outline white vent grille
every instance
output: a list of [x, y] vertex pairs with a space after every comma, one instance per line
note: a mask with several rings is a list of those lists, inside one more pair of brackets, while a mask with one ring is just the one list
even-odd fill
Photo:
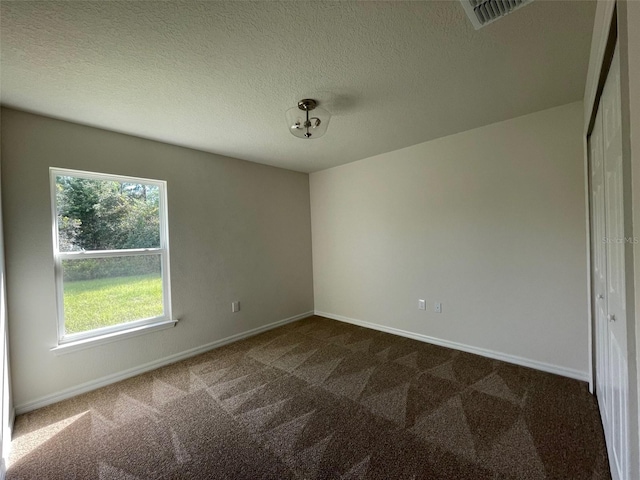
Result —
[[529, 3], [534, 0], [460, 0], [471, 22], [476, 30], [491, 23], [496, 20]]

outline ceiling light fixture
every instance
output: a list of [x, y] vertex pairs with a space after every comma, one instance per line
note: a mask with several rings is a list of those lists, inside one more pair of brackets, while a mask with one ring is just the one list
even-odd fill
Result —
[[[330, 117], [331, 116], [329, 112], [319, 107], [317, 101], [312, 99], [304, 99], [298, 102], [298, 106], [287, 110], [286, 115], [290, 131], [293, 135], [299, 138], [313, 139], [321, 137], [325, 133], [327, 129]], [[314, 111], [313, 116], [310, 117], [310, 111]]]

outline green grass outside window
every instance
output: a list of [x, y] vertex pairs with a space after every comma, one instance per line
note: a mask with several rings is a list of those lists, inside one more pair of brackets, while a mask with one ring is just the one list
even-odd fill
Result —
[[64, 282], [64, 309], [66, 334], [78, 333], [146, 318], [155, 317], [163, 315], [162, 278], [157, 274], [135, 276], [106, 278], [82, 281]]

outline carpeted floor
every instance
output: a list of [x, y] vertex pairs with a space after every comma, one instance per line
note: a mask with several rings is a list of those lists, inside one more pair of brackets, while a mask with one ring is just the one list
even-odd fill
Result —
[[474, 479], [610, 479], [604, 440], [596, 404], [584, 383], [319, 317], [312, 317], [16, 418], [9, 479], [218, 479], [222, 480], [265, 479]]

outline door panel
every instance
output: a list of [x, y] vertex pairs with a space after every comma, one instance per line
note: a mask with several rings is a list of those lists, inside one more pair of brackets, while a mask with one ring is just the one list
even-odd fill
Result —
[[590, 154], [592, 226], [592, 239], [593, 243], [592, 256], [593, 299], [596, 369], [596, 391], [604, 424], [608, 424], [608, 400], [606, 387], [608, 367], [608, 346], [607, 319], [606, 248], [605, 240], [606, 236], [605, 222], [604, 169], [602, 135], [602, 114], [600, 109], [597, 114], [594, 128], [589, 140]]
[[596, 340], [596, 392], [602, 416], [613, 480], [625, 480], [629, 478], [628, 383], [625, 278], [625, 249], [623, 177], [619, 54], [617, 46], [600, 102], [593, 131], [589, 141], [590, 152], [593, 249], [592, 247], [594, 316]]

